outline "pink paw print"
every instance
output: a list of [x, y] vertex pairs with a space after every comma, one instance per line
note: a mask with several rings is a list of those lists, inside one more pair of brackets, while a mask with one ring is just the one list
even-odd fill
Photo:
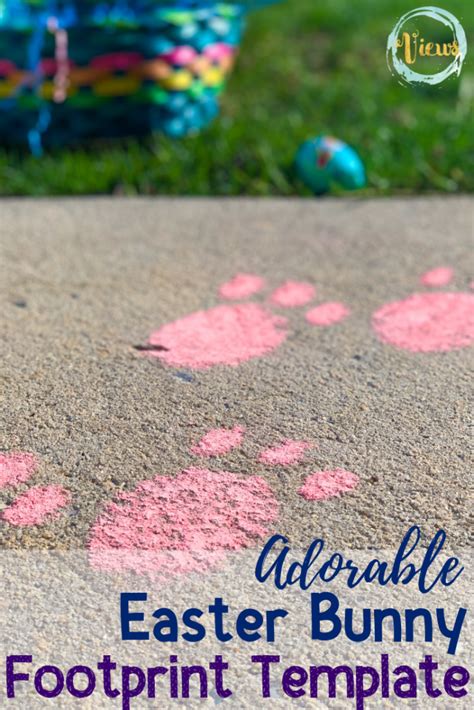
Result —
[[[60, 485], [34, 486], [17, 496], [11, 504], [4, 508], [0, 515], [2, 520], [13, 526], [26, 526], [39, 525], [50, 522], [58, 517], [60, 511], [70, 503], [71, 497], [69, 492]], [[32, 453], [20, 452], [0, 453], [0, 489], [14, 489], [27, 482], [35, 473], [39, 465], [37, 458]]]
[[[383, 306], [373, 314], [372, 325], [380, 340], [397, 348], [417, 353], [446, 352], [466, 347], [474, 343], [474, 293], [449, 291], [447, 292], [431, 291], [414, 294], [402, 300], [393, 302]], [[420, 280], [424, 287], [437, 288], [449, 285], [453, 279], [454, 273], [450, 267], [439, 267], [425, 273]]]
[[[94, 568], [111, 571], [132, 571], [143, 574], [152, 574], [164, 579], [197, 571], [202, 572], [221, 564], [229, 553], [254, 546], [267, 537], [279, 517], [280, 507], [269, 483], [262, 476], [239, 474], [206, 468], [191, 467], [174, 477], [159, 475], [138, 485], [134, 491], [120, 494], [115, 501], [107, 504], [92, 527], [88, 544], [91, 564]], [[358, 485], [358, 476], [350, 471], [337, 469], [329, 471], [317, 471], [308, 476], [297, 492], [308, 501], [323, 501], [350, 491]], [[245, 433], [241, 426], [231, 429], [213, 429], [191, 448], [191, 455], [207, 460], [224, 455], [241, 444]], [[306, 441], [285, 440], [261, 451], [257, 461], [266, 467], [289, 466], [300, 463], [312, 445]]]
[[[147, 345], [138, 348], [170, 365], [204, 370], [217, 365], [236, 366], [243, 362], [270, 354], [287, 339], [289, 332], [287, 318], [273, 313], [274, 308], [286, 309], [306, 306], [314, 299], [316, 291], [313, 285], [304, 282], [288, 281], [271, 293], [265, 305], [254, 303], [222, 304], [207, 310], [198, 311], [163, 326], [151, 334]], [[239, 274], [219, 288], [219, 296], [225, 301], [238, 301], [243, 300], [263, 290], [266, 284], [261, 277], [250, 274]], [[326, 302], [310, 309], [306, 314], [306, 321], [313, 326], [330, 326], [344, 319], [349, 313], [349, 309], [341, 302]]]

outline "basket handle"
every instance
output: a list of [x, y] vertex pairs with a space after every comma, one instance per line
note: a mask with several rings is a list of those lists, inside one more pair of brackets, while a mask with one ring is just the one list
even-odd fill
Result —
[[[54, 79], [54, 92], [53, 99], [57, 104], [66, 101], [69, 69], [68, 44], [68, 35], [67, 30], [61, 28], [57, 17], [48, 13], [42, 13], [37, 22], [28, 47], [28, 66], [30, 73], [30, 77], [19, 84], [12, 95], [0, 104], [0, 108], [8, 110], [14, 107], [16, 100], [27, 87], [36, 90], [37, 96], [43, 81], [43, 74], [41, 68], [41, 59], [46, 33], [49, 32], [55, 35], [55, 57], [57, 65], [57, 70]], [[42, 100], [40, 104], [36, 124], [28, 132], [27, 137], [31, 152], [38, 157], [42, 154], [42, 135], [47, 129], [51, 120], [51, 111], [47, 101]]]

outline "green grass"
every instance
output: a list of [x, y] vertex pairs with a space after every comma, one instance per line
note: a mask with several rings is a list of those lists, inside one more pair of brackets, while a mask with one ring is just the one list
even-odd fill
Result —
[[[204, 133], [178, 142], [157, 135], [146, 140], [100, 141], [84, 148], [48, 153], [40, 159], [13, 151], [0, 151], [0, 195], [86, 194], [91, 193], [198, 195], [291, 195], [308, 193], [293, 174], [293, 155], [302, 140], [323, 133], [333, 134], [355, 146], [367, 165], [369, 187], [362, 194], [377, 194], [472, 191], [474, 187], [474, 154], [472, 120], [474, 81], [472, 56], [466, 60], [460, 79], [450, 79], [439, 87], [421, 89], [400, 86], [390, 74], [385, 61], [386, 38], [399, 16], [414, 7], [413, 1], [389, 0], [291, 0], [252, 16], [236, 70], [224, 95], [221, 116]], [[450, 0], [442, 5], [462, 20], [474, 53], [471, 30], [474, 26], [474, 4], [468, 0]]]

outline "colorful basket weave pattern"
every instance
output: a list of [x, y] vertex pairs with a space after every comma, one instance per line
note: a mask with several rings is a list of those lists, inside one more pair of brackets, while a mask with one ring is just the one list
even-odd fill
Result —
[[188, 8], [165, 6], [157, 2], [105, 3], [81, 2], [79, 13], [74, 2], [53, 3], [13, 0], [5, 1], [10, 13], [1, 13], [2, 4], [0, 0], [0, 141], [4, 143], [23, 143], [28, 139], [33, 150], [38, 150], [41, 144], [60, 145], [92, 136], [138, 135], [158, 129], [176, 138], [201, 129], [219, 113], [218, 98], [235, 60], [245, 19], [244, 6], [231, 3], [196, 3]]

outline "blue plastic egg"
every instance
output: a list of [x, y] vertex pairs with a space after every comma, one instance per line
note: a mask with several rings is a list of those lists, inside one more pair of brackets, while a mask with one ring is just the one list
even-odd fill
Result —
[[211, 31], [206, 29], [200, 31], [198, 35], [195, 38], [193, 42], [194, 47], [201, 53], [207, 46], [216, 42], [216, 35]]
[[159, 36], [156, 37], [152, 35], [145, 38], [145, 45], [146, 53], [151, 56], [166, 54], [172, 51], [175, 47], [174, 43], [165, 37]]
[[183, 111], [183, 116], [189, 131], [197, 131], [202, 128], [204, 122], [202, 113], [200, 109], [199, 105], [190, 103]]
[[210, 19], [209, 25], [212, 30], [217, 36], [222, 37], [228, 35], [231, 29], [231, 23], [227, 19], [220, 17], [215, 17]]
[[366, 184], [366, 175], [364, 165], [360, 157], [354, 149], [339, 139], [328, 136], [320, 136], [303, 143], [296, 154], [295, 163], [296, 172], [300, 178], [315, 194], [320, 195], [329, 191], [332, 183], [336, 183], [348, 190], [362, 189]]
[[169, 94], [166, 102], [165, 106], [168, 111], [173, 114], [179, 114], [184, 108], [188, 102], [188, 98], [185, 92], [174, 92]]
[[173, 39], [179, 43], [185, 43], [189, 42], [196, 36], [199, 31], [199, 25], [196, 23], [190, 23], [185, 25], [175, 27], [172, 32]]
[[208, 123], [209, 122], [216, 118], [219, 113], [219, 105], [216, 99], [211, 92], [207, 92], [201, 99], [199, 103], [200, 104], [200, 108]]
[[162, 126], [164, 133], [168, 136], [174, 138], [180, 138], [186, 135], [188, 131], [188, 127], [182, 117], [175, 116], [174, 117], [163, 120]]

